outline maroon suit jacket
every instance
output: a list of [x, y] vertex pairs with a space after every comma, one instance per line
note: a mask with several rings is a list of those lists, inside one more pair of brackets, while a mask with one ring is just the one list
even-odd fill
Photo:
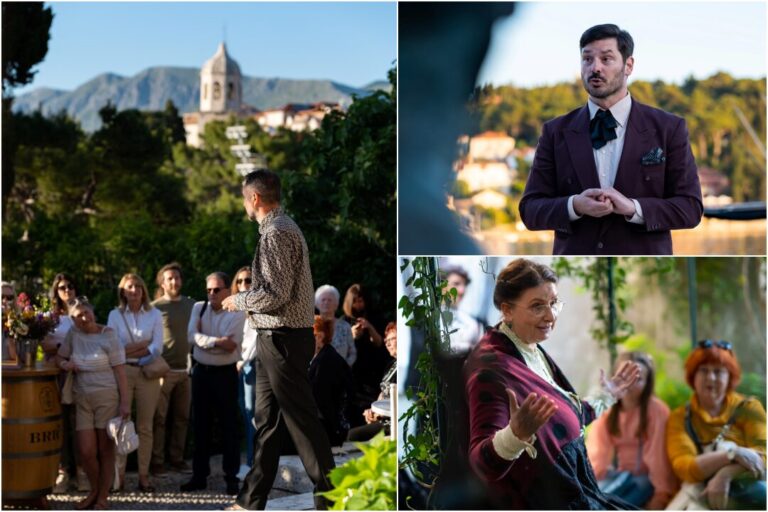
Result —
[[[529, 230], [555, 230], [553, 254], [604, 255], [672, 255], [671, 229], [692, 228], [699, 224], [703, 211], [697, 168], [691, 152], [685, 120], [664, 111], [644, 105], [633, 99], [621, 157], [613, 187], [630, 199], [636, 199], [641, 205], [645, 224], [631, 224], [621, 215], [613, 214], [600, 218], [585, 216], [573, 222], [569, 218], [567, 208], [568, 197], [589, 188], [600, 188], [589, 132], [589, 109], [585, 106], [544, 124], [524, 194], [519, 206], [521, 219]], [[654, 165], [640, 165], [643, 156], [660, 147], [666, 160]]]

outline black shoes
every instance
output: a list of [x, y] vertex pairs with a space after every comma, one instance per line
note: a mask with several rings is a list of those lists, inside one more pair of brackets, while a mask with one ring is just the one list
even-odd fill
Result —
[[197, 491], [206, 490], [207, 486], [207, 481], [203, 481], [197, 480], [193, 478], [186, 483], [180, 486], [180, 492], [192, 492]]

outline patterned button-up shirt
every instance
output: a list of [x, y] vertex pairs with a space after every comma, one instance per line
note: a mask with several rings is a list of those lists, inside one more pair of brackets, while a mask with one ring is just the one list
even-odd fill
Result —
[[293, 220], [278, 207], [267, 214], [259, 225], [260, 238], [252, 265], [252, 288], [248, 291], [239, 293], [234, 296], [234, 302], [238, 310], [248, 311], [250, 324], [255, 328], [272, 329], [281, 327], [298, 328], [312, 327], [314, 319], [314, 290], [309, 261], [307, 244], [300, 229]]

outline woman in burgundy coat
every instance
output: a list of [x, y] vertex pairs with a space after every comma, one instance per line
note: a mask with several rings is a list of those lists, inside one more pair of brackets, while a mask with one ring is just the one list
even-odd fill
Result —
[[634, 509], [631, 505], [600, 491], [586, 452], [583, 434], [585, 426], [616, 401], [639, 377], [639, 369], [635, 363], [627, 361], [609, 381], [601, 375], [602, 393], [594, 399], [581, 400], [559, 368], [539, 344], [549, 338], [563, 304], [557, 297], [557, 275], [548, 267], [522, 258], [508, 264], [499, 275], [494, 292], [494, 304], [502, 312], [502, 322], [488, 330], [467, 359], [465, 373], [470, 422], [470, 464], [487, 486], [490, 499], [501, 509]]

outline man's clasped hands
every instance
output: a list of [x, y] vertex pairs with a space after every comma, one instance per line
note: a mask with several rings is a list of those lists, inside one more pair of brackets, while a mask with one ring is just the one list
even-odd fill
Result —
[[602, 217], [614, 213], [630, 217], [634, 216], [636, 212], [635, 203], [613, 187], [603, 189], [599, 188], [591, 188], [585, 190], [579, 194], [574, 196], [573, 203], [573, 207], [576, 214], [580, 216]]

